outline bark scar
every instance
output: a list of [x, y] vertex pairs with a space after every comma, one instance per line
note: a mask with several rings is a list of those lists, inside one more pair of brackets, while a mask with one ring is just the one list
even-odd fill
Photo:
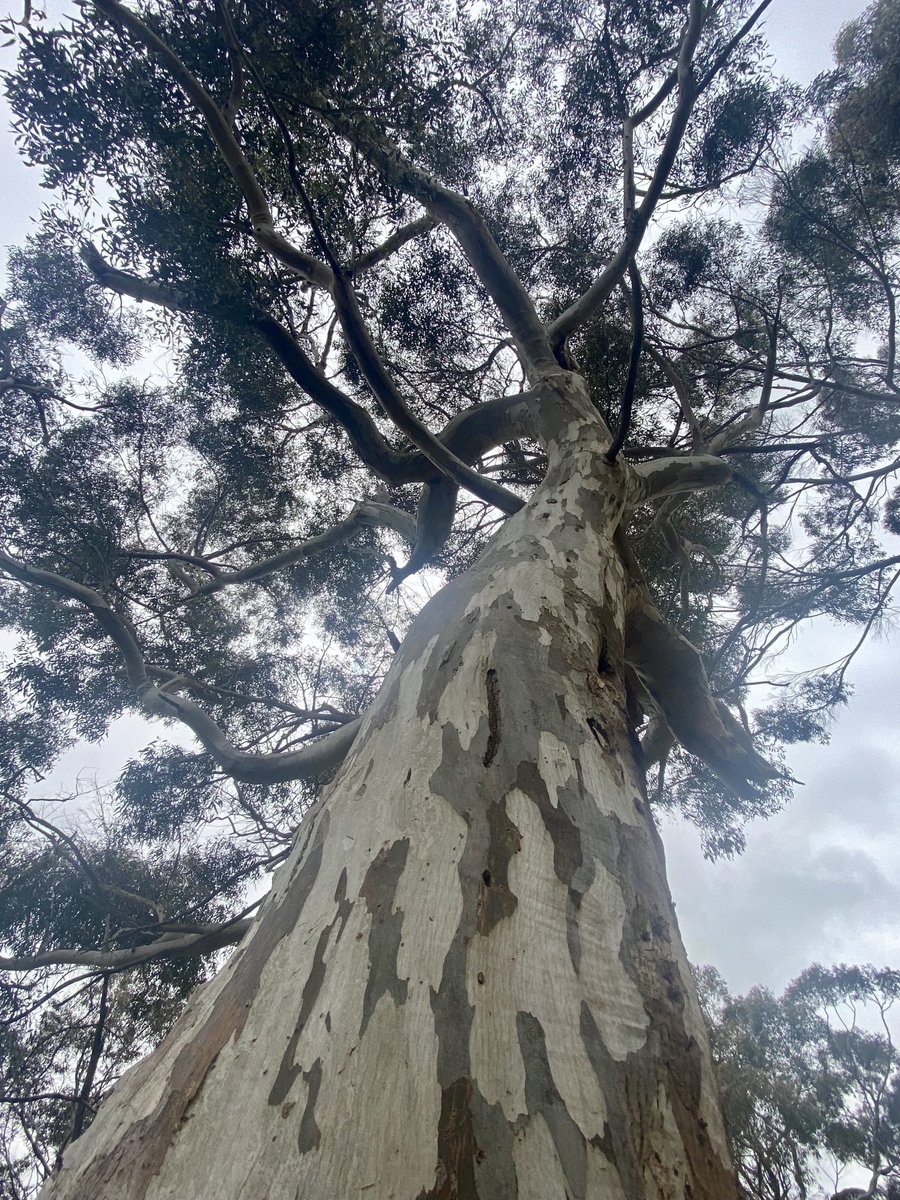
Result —
[[488, 708], [488, 719], [489, 731], [487, 745], [483, 758], [483, 764], [486, 768], [492, 763], [499, 749], [501, 720], [500, 693], [497, 672], [494, 668], [490, 668], [486, 675], [486, 685]]
[[610, 744], [609, 739], [599, 723], [593, 716], [587, 717], [587, 723], [594, 738], [602, 750], [608, 753], [610, 749]]

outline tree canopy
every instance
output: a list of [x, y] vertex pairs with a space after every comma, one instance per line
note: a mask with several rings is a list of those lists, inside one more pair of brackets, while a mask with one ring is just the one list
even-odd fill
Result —
[[[748, 819], [774, 811], [790, 794], [782, 748], [797, 741], [824, 740], [858, 646], [886, 617], [900, 569], [900, 382], [897, 378], [898, 179], [897, 98], [900, 10], [879, 0], [840, 35], [835, 67], [804, 93], [772, 72], [757, 7], [739, 0], [372, 3], [368, 0], [164, 0], [135, 7], [98, 0], [59, 20], [31, 12], [4, 27], [19, 40], [19, 65], [5, 80], [20, 148], [53, 191], [35, 236], [10, 256], [0, 335], [0, 615], [5, 629], [0, 724], [0, 964], [9, 1196], [28, 1195], [125, 1065], [161, 1036], [220, 948], [241, 937], [266, 874], [286, 856], [299, 821], [350, 741], [426, 591], [463, 572], [541, 481], [547, 461], [530, 388], [549, 367], [578, 371], [613, 435], [608, 453], [640, 490], [617, 534], [622, 560], [649, 600], [628, 686], [653, 802], [696, 821], [710, 856], [740, 851]], [[41, 785], [66, 747], [102, 736], [135, 711], [152, 719], [147, 743], [106, 791], [49, 799]], [[801, 622], [818, 615], [851, 628], [846, 654], [759, 704], [768, 662]], [[701, 719], [673, 693], [675, 676], [707, 679], [714, 703]], [[668, 488], [672, 462], [703, 491]], [[813, 130], [798, 153], [789, 140], [801, 126]]]

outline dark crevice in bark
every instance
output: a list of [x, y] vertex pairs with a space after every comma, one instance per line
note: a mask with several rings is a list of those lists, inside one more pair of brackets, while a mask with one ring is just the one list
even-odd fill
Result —
[[482, 884], [478, 904], [477, 927], [480, 934], [486, 937], [500, 921], [512, 915], [518, 904], [518, 899], [511, 891], [508, 880], [510, 862], [512, 855], [519, 852], [521, 845], [520, 831], [510, 819], [503, 804], [493, 801], [488, 805], [487, 814], [489, 833], [488, 856], [488, 867], [482, 874]]
[[605, 752], [609, 752], [610, 746], [609, 740], [599, 723], [594, 717], [588, 717], [587, 723], [592, 735], [600, 748]]
[[613, 666], [611, 661], [607, 639], [605, 635], [601, 635], [600, 647], [598, 657], [597, 671], [600, 676], [613, 672]]
[[488, 1104], [472, 1080], [464, 1075], [442, 1090], [441, 1111], [438, 1124], [436, 1177], [434, 1186], [419, 1193], [417, 1200], [516, 1200], [519, 1192], [513, 1154], [513, 1133], [500, 1107]]
[[487, 711], [489, 731], [487, 745], [483, 758], [483, 764], [486, 768], [490, 766], [496, 756], [500, 746], [501, 730], [501, 718], [500, 693], [497, 670], [490, 668], [486, 675]]

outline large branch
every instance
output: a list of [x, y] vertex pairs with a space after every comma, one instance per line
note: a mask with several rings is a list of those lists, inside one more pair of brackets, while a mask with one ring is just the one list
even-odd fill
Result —
[[633, 592], [626, 620], [626, 660], [654, 702], [672, 733], [685, 749], [702, 759], [730, 789], [743, 798], [752, 798], [757, 795], [752, 783], [764, 783], [779, 776], [780, 772], [755, 751], [746, 733], [724, 705], [713, 698], [699, 652], [686, 638], [671, 626], [653, 605], [645, 588], [639, 587]]
[[296, 751], [253, 754], [236, 749], [218, 724], [202, 709], [190, 700], [171, 694], [154, 683], [130, 623], [113, 609], [98, 591], [54, 573], [23, 563], [0, 551], [0, 566], [10, 577], [27, 584], [40, 586], [77, 601], [89, 611], [120, 651], [130, 684], [142, 705], [153, 715], [173, 717], [191, 729], [224, 772], [240, 782], [264, 784], [316, 777], [336, 767], [348, 753], [361, 723], [362, 717]]
[[81, 246], [81, 257], [100, 286], [117, 293], [176, 312], [216, 317], [251, 329], [264, 341], [293, 379], [311, 399], [342, 426], [361, 460], [377, 474], [386, 480], [394, 483], [420, 481], [432, 473], [429, 465], [415, 456], [392, 449], [367, 411], [333, 384], [311, 360], [289, 330], [273, 317], [259, 310], [222, 304], [199, 304], [187, 289], [169, 287], [116, 268], [107, 262], [92, 244], [86, 243]]
[[[508, 513], [519, 507], [505, 488], [473, 471], [442, 446], [410, 412], [380, 362], [357, 305], [351, 285], [335, 265], [335, 270], [297, 249], [276, 231], [267, 199], [223, 112], [173, 50], [131, 11], [114, 0], [94, 0], [100, 11], [126, 28], [142, 44], [160, 58], [185, 95], [204, 118], [215, 143], [241, 191], [258, 243], [310, 282], [331, 292], [348, 342], [370, 387], [386, 413], [438, 470], [480, 498]], [[462, 197], [428, 180], [428, 196], [418, 195], [431, 215], [449, 224], [489, 293], [495, 300], [528, 362], [548, 370], [556, 365], [542, 325], [531, 300], [475, 209]], [[281, 354], [285, 340], [270, 328], [270, 343], [291, 371], [291, 366]], [[296, 365], [308, 377], [307, 363]], [[416, 179], [422, 175], [411, 168]]]
[[697, 455], [660, 457], [638, 464], [630, 464], [628, 502], [632, 506], [657, 498], [721, 486], [732, 479], [732, 469], [724, 460], [713, 455], [701, 454]]
[[16, 972], [66, 965], [94, 968], [98, 970], [123, 970], [162, 958], [181, 958], [210, 953], [223, 947], [241, 941], [252, 925], [254, 918], [247, 917], [230, 922], [204, 927], [195, 932], [183, 934], [166, 934], [150, 943], [132, 948], [105, 951], [76, 949], [57, 949], [29, 956], [0, 957], [0, 970]]
[[[498, 398], [471, 408], [453, 418], [439, 436], [440, 440], [464, 462], [470, 463], [491, 449], [503, 443], [534, 435], [530, 392]], [[416, 540], [407, 563], [394, 573], [393, 587], [425, 565], [442, 547], [451, 533], [456, 510], [459, 487], [452, 479], [444, 477], [423, 487], [416, 518]], [[515, 497], [518, 507], [524, 506], [525, 500]]]
[[145, 705], [158, 715], [167, 715], [175, 718], [191, 730], [225, 773], [239, 782], [255, 784], [269, 784], [318, 777], [337, 767], [347, 755], [362, 723], [361, 717], [297, 750], [264, 754], [255, 754], [237, 750], [228, 739], [221, 728], [205, 711], [192, 701], [155, 687], [152, 696], [143, 697]]
[[520, 499], [500, 485], [467, 466], [446, 444], [434, 436], [411, 412], [382, 362], [360, 312], [353, 289], [347, 279], [336, 275], [332, 293], [345, 337], [373, 393], [386, 414], [440, 472], [481, 499], [508, 514], [515, 512], [521, 505]]
[[312, 93], [306, 98], [310, 108], [386, 176], [387, 180], [420, 202], [434, 220], [442, 223], [450, 230], [485, 289], [496, 305], [527, 367], [534, 376], [557, 370], [558, 366], [545, 330], [529, 294], [495, 240], [481, 214], [466, 197], [448, 188], [410, 161], [394, 143], [364, 115], [349, 115], [321, 93]]
[[[436, 439], [411, 415], [383, 368], [363, 324], [359, 321], [359, 354], [370, 360], [371, 381], [381, 389], [390, 411], [409, 424], [405, 431], [430, 447], [431, 455], [394, 451], [366, 411], [327, 379], [286, 327], [269, 315], [255, 310], [239, 310], [224, 306], [198, 306], [187, 289], [167, 287], [111, 266], [90, 242], [83, 244], [80, 255], [101, 287], [178, 312], [203, 313], [252, 327], [268, 345], [300, 388], [343, 427], [362, 461], [381, 477], [393, 483], [427, 482], [419, 512], [416, 550], [402, 574], [416, 570], [441, 547], [451, 528], [458, 487], [464, 486], [509, 514], [521, 507], [522, 500], [467, 467], [480, 455], [500, 442], [534, 435], [527, 394], [506, 396], [470, 408], [453, 418]], [[395, 527], [409, 541], [408, 529]], [[442, 462], [435, 472], [435, 453]]]

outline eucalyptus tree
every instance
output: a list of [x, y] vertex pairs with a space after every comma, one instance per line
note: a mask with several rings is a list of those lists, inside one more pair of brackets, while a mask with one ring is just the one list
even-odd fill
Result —
[[[833, 1193], [840, 1200], [898, 1196], [900, 1188], [900, 1064], [891, 1026], [900, 980], [896, 971], [865, 966], [824, 968], [817, 965], [807, 969], [778, 998], [765, 988], [754, 988], [744, 997], [731, 997], [723, 980], [713, 968], [702, 968], [697, 975], [708, 1020], [727, 1131], [744, 1193], [755, 1200], [790, 1200]], [[853, 1168], [866, 1181], [859, 1187], [846, 1184], [847, 1171]]]
[[[8, 1028], [26, 1086], [15, 1094], [16, 1126], [51, 1170], [53, 1145], [64, 1149], [46, 1196], [447, 1197], [737, 1196], [700, 1009], [675, 924], [648, 794], [696, 819], [712, 854], [740, 848], [742, 822], [784, 799], [781, 743], [825, 735], [827, 710], [846, 695], [845, 662], [807, 680], [752, 725], [745, 701], [769, 654], [801, 620], [823, 612], [867, 632], [886, 611], [899, 562], [876, 543], [896, 463], [898, 391], [893, 372], [894, 224], [870, 156], [859, 155], [857, 188], [834, 163], [835, 92], [815, 99], [825, 131], [816, 161], [782, 162], [777, 135], [804, 111], [795, 91], [771, 77], [756, 28], [767, 2], [481, 4], [166, 0], [140, 9], [98, 0], [58, 24], [28, 15], [9, 92], [22, 148], [59, 194], [30, 247], [14, 256], [3, 337], [5, 620], [21, 639], [7, 672], [4, 854]], [[177, 732], [134, 757], [88, 832], [56, 821], [33, 787], [63, 748], [135, 710]], [[191, 981], [190, 963], [236, 941], [240, 949], [192, 999], [160, 1047], [119, 1083], [80, 1136], [116, 1069], [153, 1037], [153, 987], [164, 1023]], [[775, 188], [767, 228], [756, 234], [717, 215], [753, 175]], [[46, 1003], [57, 988], [81, 1024], [78, 1060], [64, 1087], [39, 1083], [69, 1070]], [[255, 921], [247, 881], [281, 863]], [[80, 385], [66, 345], [109, 365]], [[446, 582], [414, 618], [417, 573]], [[820, 236], [802, 216], [821, 207]]]

